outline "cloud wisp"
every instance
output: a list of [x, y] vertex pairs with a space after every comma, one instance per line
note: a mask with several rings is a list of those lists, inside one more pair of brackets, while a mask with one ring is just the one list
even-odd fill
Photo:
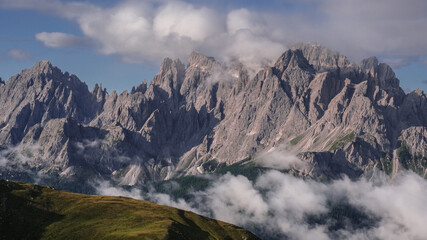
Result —
[[25, 144], [27, 145], [12, 146], [4, 148], [0, 148], [0, 177], [9, 177], [13, 178], [15, 174], [21, 178], [25, 176], [35, 183], [39, 183], [48, 178], [44, 171], [38, 171], [33, 161], [33, 155], [37, 154], [41, 149], [39, 145]]
[[296, 155], [289, 152], [286, 148], [286, 146], [278, 146], [280, 147], [270, 149], [269, 151], [260, 154], [257, 158], [257, 164], [263, 167], [280, 170], [293, 169], [291, 168], [301, 170], [309, 167], [308, 163], [301, 160]]
[[58, 32], [50, 32], [52, 33], [44, 32], [40, 32], [42, 33], [37, 33], [35, 36], [36, 40], [42, 42], [45, 46], [53, 48], [61, 48], [73, 46], [86, 46], [90, 45], [89, 41], [87, 39], [69, 34]]
[[7, 55], [13, 59], [13, 60], [20, 61], [27, 60], [31, 58], [31, 54], [27, 51], [19, 49], [11, 49], [7, 51]]

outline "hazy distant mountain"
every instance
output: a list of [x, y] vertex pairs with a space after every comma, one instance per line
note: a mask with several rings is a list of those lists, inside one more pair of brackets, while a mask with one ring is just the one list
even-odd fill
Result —
[[289, 166], [291, 173], [318, 178], [334, 178], [344, 174], [354, 178], [378, 168], [392, 174], [402, 167], [411, 169], [423, 176], [427, 176], [427, 95], [418, 89], [406, 95], [399, 85], [399, 81], [390, 67], [373, 57], [364, 60], [359, 64], [349, 62], [345, 56], [315, 44], [301, 44], [285, 52], [273, 66], [267, 66], [252, 77], [240, 63], [225, 65], [194, 51], [189, 57], [187, 67], [181, 61], [166, 58], [149, 86], [145, 82], [128, 92], [109, 94], [97, 84], [92, 92], [74, 75], [64, 73], [46, 61], [42, 61], [8, 80], [4, 85], [0, 83], [0, 144], [3, 150], [0, 156], [0, 178], [41, 181], [73, 191], [85, 191], [86, 185], [88, 179], [99, 177], [112, 180], [121, 185], [132, 185], [151, 180], [162, 180], [179, 176], [205, 173], [230, 164], [256, 159], [259, 153], [284, 148], [298, 155], [306, 164], [302, 166]]

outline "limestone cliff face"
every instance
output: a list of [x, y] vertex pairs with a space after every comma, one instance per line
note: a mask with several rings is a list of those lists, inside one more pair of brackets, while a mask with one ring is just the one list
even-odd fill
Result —
[[[258, 153], [285, 146], [309, 164], [303, 169], [295, 170], [301, 174], [317, 177], [323, 176], [334, 178], [343, 173], [355, 177], [377, 168], [391, 172], [403, 167], [412, 168], [424, 176], [427, 164], [427, 95], [418, 89], [406, 95], [399, 86], [399, 81], [390, 67], [373, 57], [363, 60], [360, 64], [350, 63], [345, 56], [316, 44], [300, 44], [282, 54], [273, 66], [265, 67], [254, 76], [249, 76], [243, 65], [226, 65], [196, 52], [191, 53], [186, 67], [180, 60], [164, 59], [160, 71], [148, 85], [145, 81], [130, 92], [109, 94], [97, 84], [91, 92], [76, 76], [63, 73], [45, 60], [0, 84], [0, 144], [4, 150], [1, 156], [7, 159], [2, 165], [10, 166], [24, 156], [26, 160], [22, 169], [15, 170], [5, 167], [0, 171], [3, 176], [19, 178], [31, 168], [60, 186], [85, 181], [93, 176], [115, 180], [119, 184], [132, 185], [151, 180], [160, 180], [188, 174], [204, 173], [203, 163], [230, 164], [244, 160], [257, 158]], [[19, 150], [25, 150], [26, 154], [15, 154]], [[404, 155], [409, 157], [399, 161]]]
[[102, 106], [101, 100], [96, 99], [87, 89], [86, 84], [81, 82], [76, 76], [62, 73], [58, 68], [54, 67], [47, 61], [40, 61], [31, 69], [25, 70], [9, 79], [5, 85], [0, 88], [0, 142], [4, 145], [12, 144], [13, 145], [19, 144], [32, 127], [39, 124], [44, 125], [52, 119], [71, 117], [84, 124], [99, 113], [99, 107]]

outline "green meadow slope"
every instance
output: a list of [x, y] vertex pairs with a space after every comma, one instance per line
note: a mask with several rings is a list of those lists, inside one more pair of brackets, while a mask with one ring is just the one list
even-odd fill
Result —
[[53, 188], [10, 181], [0, 180], [0, 239], [125, 239], [258, 239], [255, 235], [241, 228], [219, 221], [211, 219], [186, 211], [170, 207], [155, 204], [150, 202], [121, 197], [86, 195], [57, 190]]

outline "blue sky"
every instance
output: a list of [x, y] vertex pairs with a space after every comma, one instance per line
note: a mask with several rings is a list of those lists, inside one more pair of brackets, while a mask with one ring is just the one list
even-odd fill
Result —
[[316, 42], [338, 51], [356, 62], [373, 55], [393, 66], [404, 90], [419, 88], [427, 92], [427, 13], [427, 1], [421, 0], [349, 0], [345, 1], [337, 0], [282, 0], [262, 1], [248, 0], [228, 1], [224, 0], [210, 1], [154, 1], [114, 1], [6, 0], [0, 0], [0, 76], [5, 80], [25, 68], [29, 68], [38, 60], [47, 59], [63, 70], [75, 74], [92, 89], [95, 83], [102, 83], [110, 92], [128, 90], [145, 80], [149, 81], [158, 71], [160, 63], [164, 57], [180, 58], [184, 62], [191, 51], [196, 50], [225, 62], [236, 57], [255, 71], [263, 64], [270, 63], [295, 42]]

